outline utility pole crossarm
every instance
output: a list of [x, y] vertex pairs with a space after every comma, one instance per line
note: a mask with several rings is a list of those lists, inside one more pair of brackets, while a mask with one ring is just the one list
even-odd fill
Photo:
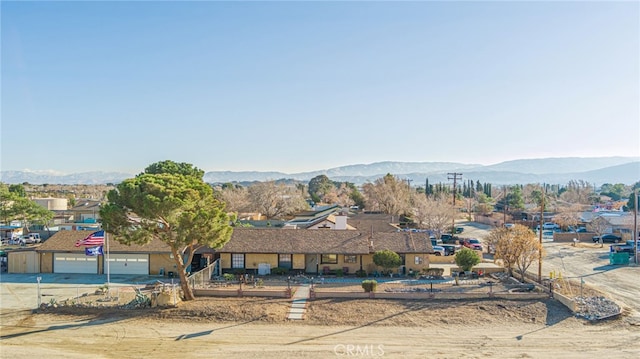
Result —
[[448, 180], [453, 180], [453, 204], [455, 207], [456, 198], [457, 184], [457, 180], [461, 180], [462, 178], [462, 173], [457, 173], [453, 172], [455, 173], [447, 173], [448, 177]]

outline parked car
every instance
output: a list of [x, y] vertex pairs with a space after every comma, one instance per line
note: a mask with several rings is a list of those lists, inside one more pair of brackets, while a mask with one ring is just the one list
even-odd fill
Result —
[[445, 244], [441, 245], [445, 250], [445, 255], [448, 256], [453, 255], [455, 254], [457, 250], [461, 249], [461, 247], [460, 245], [450, 244]]
[[604, 243], [619, 243], [622, 241], [622, 237], [612, 234], [605, 234], [601, 236], [596, 236], [592, 237], [594, 243], [599, 243], [601, 239], [603, 244]]
[[512, 223], [505, 223], [504, 226], [505, 228], [510, 229], [514, 227], [516, 225]]
[[443, 241], [441, 240], [439, 240], [433, 237], [430, 238], [432, 245], [433, 246], [438, 246], [443, 244]]
[[464, 228], [462, 227], [456, 227], [455, 230], [456, 233], [459, 234], [463, 232], [464, 230]]
[[[551, 222], [547, 222], [543, 223], [543, 230], [559, 230], [560, 228], [560, 226], [555, 223]], [[536, 230], [539, 230], [540, 228], [539, 224], [537, 227], [536, 225]]]
[[435, 245], [431, 247], [433, 247], [434, 252], [433, 254], [437, 256], [444, 256], [446, 255], [446, 251], [444, 247], [437, 245]]
[[40, 243], [41, 239], [39, 233], [30, 233], [28, 234], [23, 236], [19, 239], [18, 244], [22, 245]]
[[482, 250], [483, 248], [481, 243], [479, 240], [474, 238], [469, 238], [471, 239], [465, 239], [462, 241], [462, 245], [468, 248], [476, 250]]
[[459, 238], [450, 234], [442, 234], [441, 237], [442, 242], [445, 244], [457, 244], [457, 242]]
[[615, 245], [611, 246], [611, 251], [614, 252], [619, 252], [617, 253], [625, 252], [632, 256], [634, 255], [634, 250], [638, 249], [637, 250], [639, 254], [640, 252], [640, 246], [636, 246], [636, 244], [640, 244], [640, 243], [636, 243], [635, 245], [633, 240], [628, 240], [624, 243], [626, 244], [619, 245]]

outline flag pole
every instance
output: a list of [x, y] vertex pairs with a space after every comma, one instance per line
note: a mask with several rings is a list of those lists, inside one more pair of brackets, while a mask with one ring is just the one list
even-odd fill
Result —
[[108, 292], [110, 289], [110, 267], [109, 248], [109, 238], [108, 233], [105, 229], [106, 254], [106, 259], [107, 263], [106, 267], [107, 273], [107, 284]]

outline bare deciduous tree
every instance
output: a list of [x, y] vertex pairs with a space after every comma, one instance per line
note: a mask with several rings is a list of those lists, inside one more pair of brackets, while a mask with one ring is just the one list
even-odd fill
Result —
[[216, 194], [222, 201], [226, 203], [226, 209], [230, 212], [240, 213], [247, 211], [250, 206], [250, 203], [248, 197], [248, 192], [246, 188], [238, 186], [226, 186], [216, 193]]
[[337, 187], [333, 187], [329, 192], [324, 195], [323, 200], [324, 203], [333, 204], [337, 204], [343, 207], [353, 206], [354, 202], [351, 198], [352, 189], [348, 187], [347, 183], [342, 183]]
[[566, 191], [561, 194], [560, 197], [563, 201], [574, 204], [589, 204], [594, 193], [593, 190], [593, 186], [585, 181], [581, 180], [572, 180], [567, 184]]
[[438, 239], [441, 233], [446, 232], [450, 226], [455, 216], [456, 212], [452, 204], [444, 197], [433, 196], [428, 198], [421, 194], [415, 193], [412, 197], [412, 217], [415, 223], [421, 228], [432, 230]]
[[294, 213], [308, 208], [308, 204], [302, 196], [300, 192], [294, 187], [283, 184], [278, 184], [274, 181], [262, 182], [251, 185], [248, 189], [248, 199], [252, 210], [262, 213], [268, 219], [281, 218]]
[[581, 222], [580, 218], [580, 214], [582, 211], [581, 205], [573, 205], [569, 207], [561, 207], [558, 212], [553, 218], [555, 222], [563, 228], [566, 229], [570, 226], [575, 227]]
[[387, 173], [384, 177], [378, 179], [372, 184], [368, 183], [363, 186], [363, 189], [366, 200], [366, 207], [369, 209], [376, 209], [395, 216], [407, 213], [409, 212], [410, 198], [411, 190], [408, 184], [397, 177]]
[[544, 254], [544, 250], [540, 244], [533, 231], [526, 227], [521, 225], [516, 225], [511, 228], [498, 228], [492, 231], [485, 239], [489, 246], [495, 248], [495, 254], [494, 258], [502, 260], [503, 264], [508, 270], [510, 275], [513, 275], [513, 269], [516, 267], [521, 275], [521, 280], [524, 281], [524, 276], [526, 271], [533, 262], [539, 259], [541, 252]]
[[[595, 233], [596, 236], [601, 237], [606, 231], [610, 226], [610, 225], [606, 219], [600, 216], [598, 216], [589, 222], [586, 226], [588, 231]], [[601, 239], [600, 241], [601, 247], [603, 243]]]

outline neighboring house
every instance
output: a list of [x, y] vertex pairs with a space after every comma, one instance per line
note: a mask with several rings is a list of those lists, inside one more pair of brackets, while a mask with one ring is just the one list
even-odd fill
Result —
[[9, 225], [1, 225], [0, 228], [0, 238], [3, 240], [11, 240], [17, 238], [18, 238], [23, 235], [23, 227], [21, 226]]
[[[326, 206], [318, 207], [313, 210], [300, 212], [295, 215], [293, 219], [285, 222], [284, 227], [291, 228], [302, 229], [319, 228], [324, 225], [322, 228], [330, 228], [327, 218], [332, 215], [341, 211], [341, 208], [337, 205], [332, 205], [330, 206]], [[345, 226], [346, 224], [346, 217], [345, 219]], [[345, 230], [346, 228], [340, 228]]]
[[314, 230], [235, 228], [229, 242], [218, 251], [222, 270], [228, 272], [238, 271], [259, 274], [267, 274], [272, 268], [279, 267], [296, 272], [323, 274], [340, 269], [347, 274], [351, 274], [358, 270], [364, 270], [370, 273], [376, 269], [371, 256], [377, 250], [390, 249], [400, 254], [404, 261], [402, 268], [406, 271], [411, 270], [418, 271], [425, 267], [428, 262], [428, 255], [434, 252], [427, 234], [394, 232], [369, 234], [357, 231], [341, 230], [320, 231]]
[[73, 216], [73, 221], [77, 223], [97, 223], [99, 219], [99, 214], [101, 202], [96, 200], [78, 200], [75, 206], [68, 210]]
[[376, 233], [381, 232], [394, 232], [398, 231], [399, 227], [393, 224], [393, 216], [387, 214], [362, 212], [348, 217], [348, 223], [358, 230], [362, 232]]
[[601, 218], [605, 220], [607, 224], [607, 227], [603, 233], [627, 233], [630, 237], [625, 239], [631, 239], [631, 232], [633, 228], [633, 218], [634, 214], [630, 212], [612, 211], [593, 211], [591, 212], [583, 212], [580, 216], [581, 221], [587, 224], [597, 218]]
[[[105, 255], [89, 256], [85, 254], [85, 246], [76, 247], [74, 243], [89, 236], [94, 231], [61, 231], [55, 234], [36, 249], [39, 259], [40, 273], [74, 273], [107, 274], [107, 263], [105, 259], [107, 252], [107, 244], [102, 248]], [[175, 271], [175, 263], [168, 245], [161, 241], [155, 240], [146, 245], [124, 245], [109, 237], [109, 274], [128, 274], [155, 275]]]
[[320, 220], [306, 228], [309, 229], [322, 229], [345, 230], [355, 230], [357, 229], [346, 222], [348, 217], [346, 212], [339, 212], [335, 214], [331, 214], [322, 220]]
[[92, 231], [90, 230], [96, 231], [100, 229], [101, 225], [98, 223], [78, 223], [69, 222], [65, 223], [61, 223], [57, 225], [50, 226], [49, 229], [51, 231], [65, 231], [63, 230], [72, 231]]

